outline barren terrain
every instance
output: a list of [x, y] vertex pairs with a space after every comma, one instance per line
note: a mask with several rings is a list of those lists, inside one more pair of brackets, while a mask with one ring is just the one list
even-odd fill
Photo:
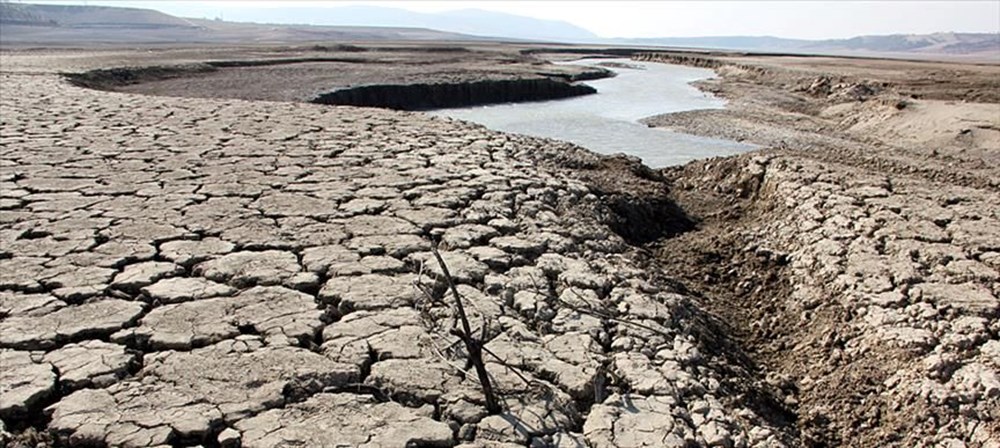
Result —
[[998, 324], [1000, 281], [1000, 110], [996, 94], [1000, 66], [917, 62], [787, 57], [699, 57], [652, 55], [652, 59], [715, 67], [720, 77], [698, 85], [732, 100], [725, 110], [687, 112], [650, 118], [646, 123], [678, 131], [743, 140], [772, 147], [758, 154], [695, 163], [665, 172], [679, 206], [702, 219], [699, 230], [656, 244], [665, 271], [680, 278], [712, 311], [724, 318], [796, 412], [803, 443], [823, 446], [997, 446], [1000, 435]]
[[[415, 113], [303, 103], [318, 85], [347, 85], [365, 77], [347, 72], [318, 81], [331, 61], [237, 68], [115, 87], [155, 94], [87, 89], [71, 83], [61, 74], [120, 67], [189, 66], [210, 62], [331, 56], [321, 49], [249, 47], [107, 51], [25, 50], [0, 52], [0, 422], [0, 437], [11, 446], [433, 446], [492, 447], [997, 446], [1000, 391], [1000, 203], [994, 66], [928, 65], [957, 71], [952, 85], [920, 87], [921, 71], [894, 72], [881, 62], [847, 63], [831, 58], [657, 58], [714, 67], [722, 77], [702, 85], [732, 100], [726, 111], [657, 117], [649, 122], [689, 132], [748, 139], [774, 148], [655, 172], [625, 157], [603, 157], [560, 142], [497, 133], [479, 126]], [[515, 78], [548, 73], [546, 62], [515, 53], [446, 50], [424, 71], [390, 59], [400, 51], [346, 52], [402, 71], [379, 70], [390, 82], [426, 82], [451, 64]], [[486, 367], [502, 400], [503, 412], [490, 415], [463, 346], [452, 331], [457, 322], [444, 274], [430, 251], [438, 246], [485, 348]], [[274, 88], [285, 77], [294, 88]]]

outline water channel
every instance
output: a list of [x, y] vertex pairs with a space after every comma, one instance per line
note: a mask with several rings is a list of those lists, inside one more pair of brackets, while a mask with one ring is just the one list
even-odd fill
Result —
[[641, 158], [646, 165], [654, 168], [683, 164], [695, 159], [736, 154], [750, 150], [755, 146], [737, 142], [696, 136], [647, 127], [637, 120], [654, 115], [689, 110], [723, 108], [725, 101], [691, 87], [690, 82], [715, 76], [711, 70], [675, 65], [633, 61], [626, 59], [585, 59], [569, 63], [587, 65], [603, 62], [617, 63], [611, 69], [618, 73], [615, 77], [585, 82], [597, 89], [598, 93], [567, 99], [437, 110], [434, 114], [480, 123], [492, 129], [571, 142], [603, 154], [624, 153]]

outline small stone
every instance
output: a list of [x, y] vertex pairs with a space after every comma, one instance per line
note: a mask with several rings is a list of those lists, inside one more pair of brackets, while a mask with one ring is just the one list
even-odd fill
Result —
[[217, 440], [221, 448], [241, 448], [241, 444], [242, 434], [236, 430], [231, 428], [227, 428], [220, 432]]

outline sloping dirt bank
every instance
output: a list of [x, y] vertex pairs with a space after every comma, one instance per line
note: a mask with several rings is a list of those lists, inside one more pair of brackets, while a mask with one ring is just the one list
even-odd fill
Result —
[[[797, 416], [802, 442], [808, 446], [960, 446], [995, 447], [1000, 439], [1000, 339], [1000, 207], [997, 126], [1000, 104], [947, 102], [960, 97], [989, 98], [968, 90], [955, 91], [952, 100], [922, 100], [902, 95], [901, 79], [885, 84], [867, 77], [863, 63], [844, 61], [839, 70], [845, 77], [772, 60], [682, 58], [666, 56], [661, 61], [715, 67], [721, 78], [699, 84], [732, 100], [727, 110], [690, 112], [651, 118], [648, 124], [691, 133], [742, 139], [776, 148], [758, 153], [699, 162], [664, 171], [676, 203], [699, 223], [697, 230], [654, 244], [663, 270], [723, 320]], [[993, 72], [993, 67], [948, 67], [956, 71]], [[982, 79], [981, 89], [989, 89], [993, 79]]]

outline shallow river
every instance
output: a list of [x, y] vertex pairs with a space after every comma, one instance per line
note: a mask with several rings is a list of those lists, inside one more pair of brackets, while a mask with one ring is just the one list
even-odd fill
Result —
[[641, 68], [610, 68], [619, 74], [615, 77], [585, 82], [597, 89], [598, 93], [569, 99], [439, 110], [435, 114], [476, 122], [496, 130], [557, 139], [574, 143], [602, 154], [624, 153], [640, 157], [648, 166], [657, 167], [682, 164], [695, 159], [743, 152], [755, 148], [748, 144], [677, 133], [648, 127], [638, 122], [642, 118], [665, 113], [699, 109], [722, 108], [725, 102], [688, 85], [692, 81], [711, 77], [715, 74], [710, 70], [683, 66], [640, 62], [623, 59], [589, 59], [570, 63], [592, 65], [602, 61], [622, 63]]

